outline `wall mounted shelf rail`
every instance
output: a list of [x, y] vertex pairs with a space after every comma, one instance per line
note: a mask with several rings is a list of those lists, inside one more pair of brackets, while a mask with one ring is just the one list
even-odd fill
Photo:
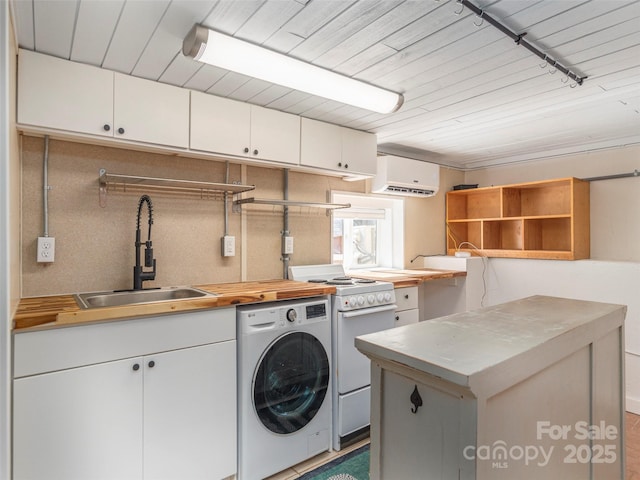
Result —
[[248, 198], [239, 199], [234, 201], [234, 205], [253, 204], [270, 205], [286, 207], [303, 207], [323, 209], [330, 211], [336, 209], [349, 208], [352, 204], [337, 204], [329, 203], [307, 202], [288, 200], [266, 199], [261, 199], [250, 197]]
[[226, 194], [236, 195], [256, 189], [254, 185], [247, 185], [171, 179], [107, 173], [105, 169], [101, 169], [99, 173], [99, 188], [100, 206], [105, 207], [107, 193], [127, 193], [151, 192], [203, 199], [224, 200]]

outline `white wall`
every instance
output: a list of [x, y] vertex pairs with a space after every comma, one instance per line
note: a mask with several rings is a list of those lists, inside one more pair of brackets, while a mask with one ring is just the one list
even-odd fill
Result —
[[493, 305], [533, 295], [546, 295], [609, 303], [628, 305], [625, 325], [626, 351], [627, 409], [640, 414], [640, 316], [640, 262], [610, 262], [593, 260], [565, 261], [491, 258], [488, 263], [486, 279], [488, 287], [487, 298], [487, 305]]

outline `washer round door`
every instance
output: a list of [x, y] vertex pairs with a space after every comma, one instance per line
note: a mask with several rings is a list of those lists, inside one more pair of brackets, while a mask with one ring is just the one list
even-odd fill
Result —
[[321, 342], [311, 334], [304, 332], [292, 332], [276, 339], [264, 353], [258, 365], [253, 384], [253, 397], [254, 407], [259, 418], [266, 428], [277, 434], [289, 434], [301, 429], [312, 420], [322, 405], [327, 392], [330, 374], [328, 356]]

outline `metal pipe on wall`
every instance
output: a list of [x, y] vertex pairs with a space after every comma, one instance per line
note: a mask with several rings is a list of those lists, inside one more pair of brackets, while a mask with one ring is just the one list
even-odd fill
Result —
[[640, 177], [640, 172], [637, 168], [634, 172], [628, 173], [618, 174], [603, 176], [584, 178], [581, 180], [588, 181], [594, 181], [607, 180], [623, 178], [636, 177]]
[[[228, 194], [225, 190], [224, 195], [224, 236], [228, 236]], [[225, 183], [229, 185], [230, 166], [230, 162], [226, 160], [226, 166]]]
[[44, 147], [43, 170], [43, 237], [49, 237], [48, 216], [48, 193], [50, 189], [48, 182], [48, 168], [49, 146], [49, 136], [45, 134], [44, 139]]
[[[284, 247], [285, 243], [285, 239], [289, 236], [289, 229], [288, 206], [285, 205], [283, 208], [283, 224], [282, 239], [281, 243], [282, 247], [283, 275], [283, 279], [288, 279], [288, 268], [290, 259], [290, 255], [286, 253]], [[283, 198], [285, 201], [288, 200], [289, 181], [289, 169], [284, 168], [283, 171]]]

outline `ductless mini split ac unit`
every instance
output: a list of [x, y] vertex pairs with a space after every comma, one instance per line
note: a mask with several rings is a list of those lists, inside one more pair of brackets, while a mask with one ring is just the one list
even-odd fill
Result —
[[435, 195], [439, 188], [439, 165], [412, 159], [390, 155], [384, 155], [377, 158], [377, 172], [372, 184], [372, 192], [405, 196], [428, 197]]

